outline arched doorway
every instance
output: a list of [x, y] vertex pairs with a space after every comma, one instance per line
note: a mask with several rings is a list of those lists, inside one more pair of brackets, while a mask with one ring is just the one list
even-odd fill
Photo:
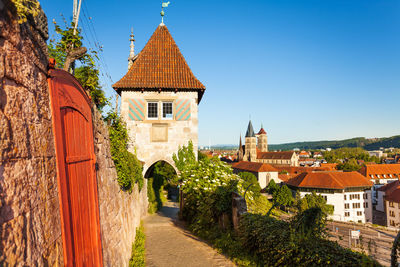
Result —
[[160, 160], [153, 163], [145, 172], [144, 178], [148, 179], [148, 184], [147, 191], [148, 189], [149, 211], [151, 214], [161, 209], [164, 203], [168, 200], [173, 201], [177, 201], [179, 192], [178, 185], [178, 176], [175, 167], [166, 161]]

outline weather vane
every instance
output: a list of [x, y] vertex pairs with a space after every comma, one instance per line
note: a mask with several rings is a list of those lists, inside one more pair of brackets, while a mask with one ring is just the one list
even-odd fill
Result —
[[164, 8], [169, 7], [167, 6], [171, 3], [168, 1], [169, 2], [165, 2], [162, 0], [162, 10], [160, 14], [161, 14], [162, 20], [161, 24], [164, 25], [163, 20], [164, 14], [165, 16]]

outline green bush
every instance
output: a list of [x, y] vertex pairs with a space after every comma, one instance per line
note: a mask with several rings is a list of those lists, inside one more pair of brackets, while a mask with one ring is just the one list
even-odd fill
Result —
[[133, 187], [135, 183], [138, 183], [140, 191], [144, 184], [144, 179], [142, 173], [142, 166], [136, 156], [128, 151], [128, 136], [127, 129], [125, 124], [119, 116], [116, 113], [110, 112], [106, 118], [106, 120], [109, 124], [109, 133], [111, 148], [111, 153], [117, 172], [118, 177], [117, 179], [120, 186], [122, 190], [131, 192]]
[[249, 253], [256, 257], [259, 265], [266, 266], [363, 266], [380, 266], [378, 263], [363, 254], [351, 251], [342, 247], [336, 242], [330, 241], [316, 235], [307, 236], [295, 229], [293, 224], [270, 217], [254, 214], [246, 214], [240, 219], [239, 235], [242, 245]]
[[132, 247], [132, 255], [129, 261], [129, 266], [132, 267], [145, 267], [145, 239], [144, 228], [142, 224], [136, 230], [136, 234], [135, 241]]

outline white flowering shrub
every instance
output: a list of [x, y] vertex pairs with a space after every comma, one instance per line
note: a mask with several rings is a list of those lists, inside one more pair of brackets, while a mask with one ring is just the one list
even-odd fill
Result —
[[[217, 157], [209, 159], [204, 157], [197, 161], [193, 158], [192, 145], [190, 142], [187, 147], [183, 147], [178, 151], [178, 155], [173, 155], [176, 165], [180, 172], [179, 178], [181, 182], [180, 187], [184, 194], [185, 198], [185, 203], [182, 216], [190, 223], [203, 227], [210, 227], [215, 226], [220, 216], [225, 213], [231, 218], [231, 195], [233, 191], [243, 195], [249, 183], [242, 179], [238, 175], [234, 174], [231, 167], [218, 159]], [[246, 194], [246, 199], [251, 202], [255, 193], [250, 188]]]

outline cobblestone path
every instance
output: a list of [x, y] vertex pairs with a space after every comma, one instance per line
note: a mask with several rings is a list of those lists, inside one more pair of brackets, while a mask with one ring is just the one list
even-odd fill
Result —
[[167, 202], [159, 213], [149, 216], [144, 219], [144, 223], [146, 239], [146, 265], [150, 267], [173, 267], [177, 266], [181, 267], [200, 267], [223, 266], [236, 266], [222, 255], [218, 253], [206, 243], [190, 233], [182, 227], [177, 218], [177, 213], [179, 209], [177, 203]]

